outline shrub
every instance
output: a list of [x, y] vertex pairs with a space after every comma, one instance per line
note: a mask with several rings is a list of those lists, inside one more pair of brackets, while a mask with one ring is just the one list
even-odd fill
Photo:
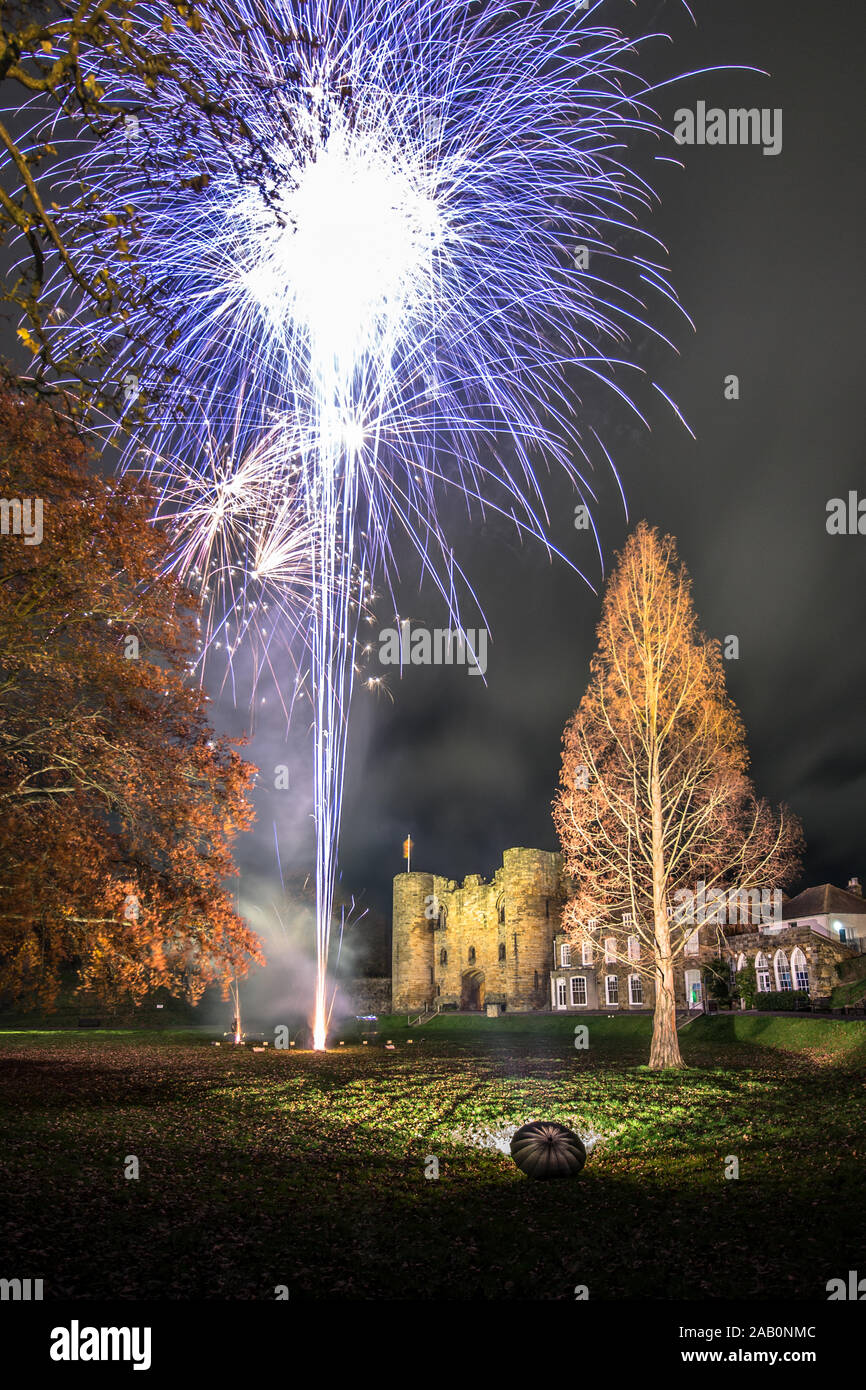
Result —
[[761, 1011], [794, 1010], [808, 1006], [810, 997], [808, 991], [802, 990], [791, 990], [787, 991], [775, 991], [757, 994], [755, 1006]]
[[756, 969], [753, 961], [747, 963], [736, 975], [736, 995], [741, 999], [748, 1010], [756, 1007], [756, 1001], [758, 997], [757, 986]]
[[730, 1007], [732, 1000], [730, 966], [726, 959], [719, 957], [707, 963], [703, 969], [703, 981], [705, 990], [709, 998], [713, 1000], [721, 1007]]

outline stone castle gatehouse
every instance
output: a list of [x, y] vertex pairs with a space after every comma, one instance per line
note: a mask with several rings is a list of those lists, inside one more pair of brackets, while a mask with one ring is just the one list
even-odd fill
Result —
[[392, 965], [392, 994], [395, 1013], [432, 1007], [495, 1011], [528, 1011], [548, 1005], [555, 936], [559, 933], [565, 894], [560, 853], [515, 847], [504, 852], [502, 866], [488, 883], [479, 875], [469, 875], [462, 882], [423, 872], [400, 873], [394, 879]]

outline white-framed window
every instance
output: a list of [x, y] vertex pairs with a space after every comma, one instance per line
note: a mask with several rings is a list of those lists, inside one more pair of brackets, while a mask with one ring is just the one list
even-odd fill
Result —
[[600, 924], [599, 919], [593, 918], [587, 920], [587, 929], [591, 934], [598, 930]]
[[700, 1009], [703, 1005], [703, 988], [700, 970], [692, 969], [684, 971], [685, 992], [688, 1009]]
[[780, 948], [775, 954], [774, 961], [774, 970], [776, 981], [776, 986], [779, 991], [789, 991], [793, 989], [792, 976], [787, 954]]
[[565, 978], [558, 978], [556, 987], [557, 989], [557, 1007], [563, 1009], [567, 1007], [567, 984]]
[[740, 953], [738, 957], [737, 957], [735, 969], [738, 974], [748, 964], [744, 953]]
[[587, 993], [586, 978], [581, 976], [573, 976], [570, 981], [571, 987], [571, 1002], [572, 1006], [585, 1006], [587, 1002]]
[[624, 927], [630, 927], [634, 925], [634, 916], [632, 912], [624, 912], [622, 915], [622, 923]]
[[699, 954], [700, 939], [699, 938], [699, 930], [695, 929], [686, 940], [685, 945], [685, 954], [694, 956]]
[[642, 980], [640, 976], [632, 973], [629, 977], [629, 997], [631, 1006], [639, 1006], [643, 1004], [643, 997]]
[[792, 953], [791, 960], [791, 969], [794, 979], [794, 987], [799, 990], [809, 991], [810, 987], [807, 961], [801, 949], [797, 946]]
[[758, 992], [766, 993], [771, 991], [771, 980], [769, 966], [765, 956], [760, 952], [756, 958], [755, 963], [757, 987]]
[[560, 963], [561, 967], [569, 967], [571, 964], [571, 950], [570, 945], [566, 943], [562, 943], [560, 947]]
[[585, 966], [592, 966], [593, 958], [593, 954], [592, 943], [584, 938], [582, 943], [581, 952], [581, 964]]
[[608, 975], [605, 979], [606, 1002], [609, 1006], [618, 1004], [618, 977], [614, 975]]
[[630, 935], [628, 939], [628, 958], [632, 961], [638, 961], [640, 958], [640, 942], [638, 936]]
[[607, 937], [604, 942], [605, 950], [605, 964], [611, 964], [616, 962], [616, 939], [613, 937]]

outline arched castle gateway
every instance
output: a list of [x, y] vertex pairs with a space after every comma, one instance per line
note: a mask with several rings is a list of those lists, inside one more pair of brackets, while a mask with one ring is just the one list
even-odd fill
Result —
[[394, 878], [392, 966], [392, 1006], [397, 1013], [430, 1006], [485, 1010], [493, 1006], [511, 1011], [528, 1011], [548, 1005], [555, 936], [559, 933], [566, 893], [560, 853], [515, 847], [504, 852], [503, 865], [488, 883], [479, 875], [468, 875], [460, 886], [455, 880], [422, 872], [401, 873]]

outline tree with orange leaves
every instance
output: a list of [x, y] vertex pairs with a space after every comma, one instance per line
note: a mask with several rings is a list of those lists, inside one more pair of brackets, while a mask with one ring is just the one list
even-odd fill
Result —
[[238, 740], [217, 737], [207, 720], [207, 697], [190, 677], [198, 639], [197, 599], [163, 570], [169, 541], [152, 522], [153, 499], [139, 482], [95, 474], [80, 436], [43, 404], [21, 399], [8, 385], [0, 390], [0, 885], [0, 987], [6, 999], [52, 1005], [63, 973], [74, 969], [81, 984], [108, 999], [138, 1000], [158, 985], [195, 1000], [209, 984], [226, 984], [261, 956], [258, 940], [235, 913], [224, 881], [234, 873], [231, 839], [253, 821], [249, 793], [255, 770], [238, 752]]
[[[777, 813], [756, 796], [749, 775], [743, 721], [726, 691], [720, 646], [699, 632], [688, 577], [677, 556], [674, 540], [641, 523], [629, 538], [606, 590], [588, 689], [565, 731], [560, 784], [553, 815], [576, 891], [566, 907], [564, 924], [571, 938], [614, 951], [615, 959], [653, 983], [655, 1002], [650, 1068], [682, 1066], [676, 1023], [674, 968], [697, 924], [690, 909], [701, 884], [711, 895], [750, 894], [786, 885], [798, 872], [802, 838], [799, 822], [783, 807]], [[607, 934], [606, 922], [623, 920], [639, 947]]]

